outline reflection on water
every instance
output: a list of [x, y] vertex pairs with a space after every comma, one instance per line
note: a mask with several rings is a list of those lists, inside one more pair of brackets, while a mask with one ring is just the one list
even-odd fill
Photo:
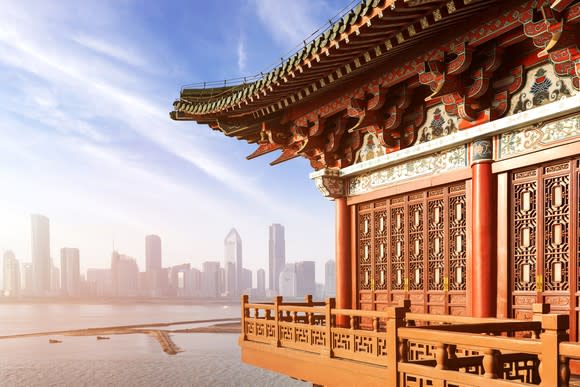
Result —
[[[110, 335], [110, 340], [98, 340], [93, 336], [76, 337], [68, 336], [46, 336], [0, 340], [0, 386], [41, 386], [54, 385], [77, 386], [81, 385], [102, 386], [292, 386], [308, 385], [277, 374], [245, 365], [240, 362], [240, 352], [237, 344], [238, 334], [172, 334], [173, 341], [185, 351], [172, 357], [162, 352], [158, 342], [154, 338], [144, 334]], [[219, 306], [139, 305], [0, 305], [0, 335], [119, 325], [125, 325], [218, 318], [237, 317], [238, 308], [225, 309]], [[58, 344], [48, 344], [49, 337], [63, 341]]]

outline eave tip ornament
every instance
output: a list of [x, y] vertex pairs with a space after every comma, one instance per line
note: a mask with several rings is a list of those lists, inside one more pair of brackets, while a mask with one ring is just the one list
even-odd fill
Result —
[[346, 196], [346, 190], [345, 179], [341, 177], [338, 169], [324, 169], [313, 173], [309, 176], [314, 181], [316, 186], [323, 196], [331, 200], [332, 200]]

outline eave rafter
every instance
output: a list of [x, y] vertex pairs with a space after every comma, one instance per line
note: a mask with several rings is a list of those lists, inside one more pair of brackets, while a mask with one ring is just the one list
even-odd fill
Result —
[[[417, 56], [392, 63], [386, 60], [412, 48], [425, 46], [425, 39], [432, 39], [446, 27], [461, 22], [494, 2], [490, 0], [472, 1], [428, 1], [404, 2], [403, 8], [383, 9], [382, 15], [356, 21], [358, 35], [351, 30], [336, 33], [334, 38], [329, 37], [324, 50], [295, 66], [292, 71], [278, 77], [267, 87], [254, 94], [248, 93], [251, 102], [244, 101], [207, 113], [176, 109], [171, 118], [210, 123], [211, 127], [228, 135], [258, 143], [258, 147], [248, 158], [253, 158], [281, 149], [281, 155], [273, 161], [273, 165], [301, 156], [308, 159], [314, 169], [347, 167], [353, 163], [366, 132], [373, 132], [388, 152], [412, 146], [418, 139], [429, 108], [439, 103], [447, 114], [456, 118], [460, 130], [501, 117], [509, 111], [511, 96], [523, 87], [526, 72], [521, 62], [513, 61], [505, 51], [517, 44], [529, 50], [535, 47], [538, 58], [532, 64], [550, 60], [558, 76], [570, 77], [575, 88], [580, 89], [580, 55], [578, 29], [573, 25], [580, 22], [580, 3], [544, 0], [511, 1], [511, 7], [472, 29], [428, 51], [422, 49]], [[389, 34], [383, 39], [377, 39], [375, 34], [389, 29], [388, 18], [391, 26], [394, 20], [405, 20], [403, 28]], [[234, 112], [238, 117], [231, 119]]]

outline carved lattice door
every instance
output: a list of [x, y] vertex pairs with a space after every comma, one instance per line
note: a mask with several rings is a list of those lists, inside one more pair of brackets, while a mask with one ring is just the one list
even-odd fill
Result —
[[510, 243], [511, 286], [512, 294], [511, 299], [512, 315], [516, 318], [531, 318], [531, 304], [535, 302], [543, 302], [551, 304], [552, 311], [562, 313], [570, 313], [572, 334], [576, 336], [576, 314], [580, 292], [578, 273], [580, 234], [579, 194], [580, 160], [566, 160], [516, 171], [511, 174], [510, 215], [512, 227]]
[[357, 279], [359, 308], [366, 310], [381, 310], [407, 297], [411, 299], [413, 311], [418, 312], [461, 315], [465, 313], [467, 273], [466, 269], [467, 247], [467, 216], [465, 183], [461, 183], [412, 193], [406, 195], [369, 202], [358, 205], [357, 233], [358, 237]]

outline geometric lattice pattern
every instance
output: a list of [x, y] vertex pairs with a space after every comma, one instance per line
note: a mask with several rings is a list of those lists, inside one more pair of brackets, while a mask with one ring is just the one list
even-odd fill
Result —
[[[465, 303], [465, 292], [467, 281], [466, 263], [467, 257], [467, 212], [465, 183], [457, 183], [453, 185], [433, 188], [400, 196], [364, 203], [357, 205], [357, 281], [359, 308], [366, 310], [378, 310], [389, 304], [394, 304], [407, 292], [411, 292], [412, 307], [422, 312], [427, 304], [431, 305], [428, 310], [438, 314], [460, 311]], [[447, 291], [454, 291], [453, 296], [447, 297]], [[451, 309], [446, 308], [447, 304], [454, 305]]]
[[580, 290], [580, 270], [575, 278], [570, 276], [570, 269], [580, 261], [579, 249], [580, 237], [580, 203], [580, 186], [578, 182], [580, 175], [579, 160], [543, 164], [512, 173], [511, 178], [510, 218], [513, 225], [510, 240], [510, 264], [513, 296], [512, 301], [514, 316], [522, 316], [524, 311], [529, 311], [531, 304], [539, 296], [555, 310], [570, 310], [570, 295]]

